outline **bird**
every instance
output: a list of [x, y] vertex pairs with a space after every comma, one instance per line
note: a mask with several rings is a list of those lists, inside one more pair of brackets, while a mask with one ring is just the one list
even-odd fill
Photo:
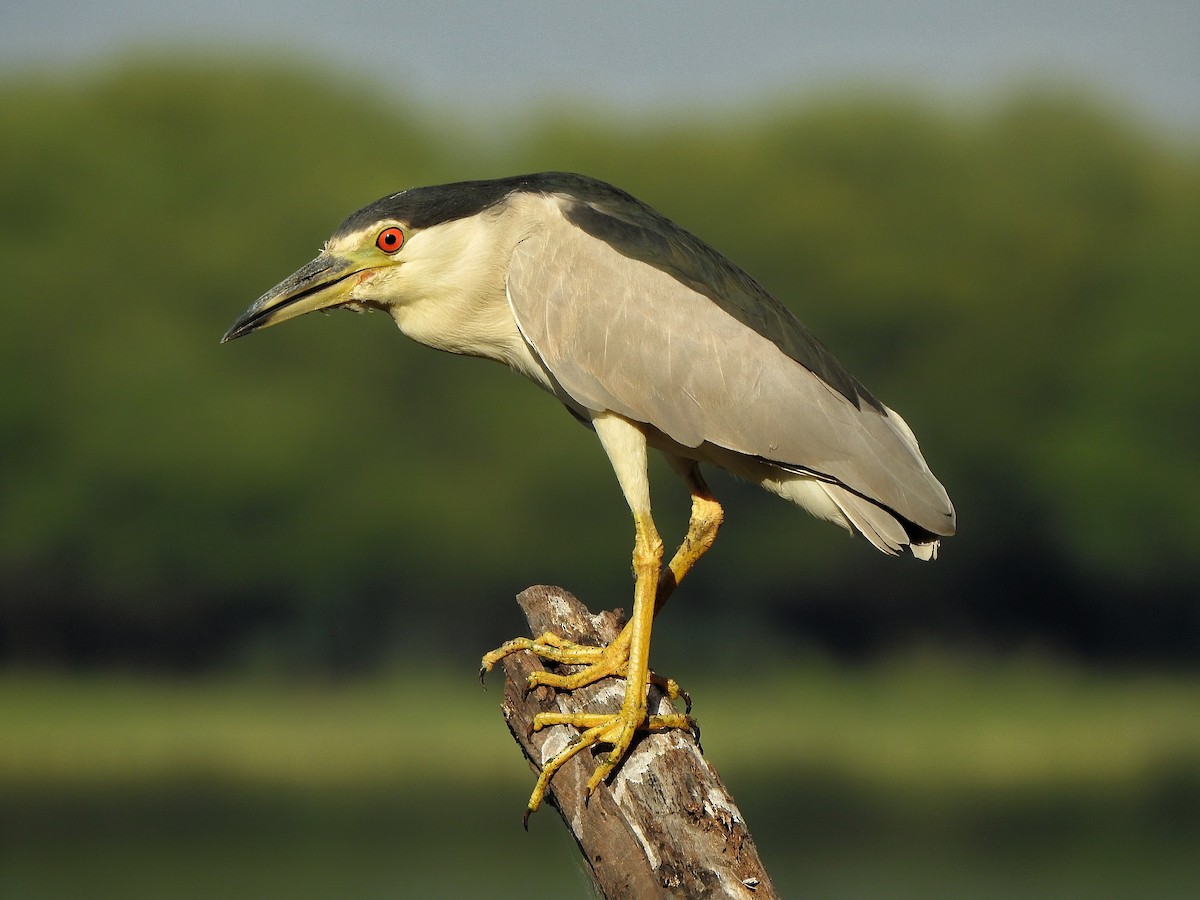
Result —
[[[751, 276], [704, 241], [618, 187], [582, 174], [542, 173], [405, 189], [364, 206], [344, 219], [315, 258], [254, 301], [223, 335], [222, 344], [316, 310], [385, 311], [405, 336], [439, 350], [499, 361], [552, 395], [599, 438], [634, 520], [632, 615], [618, 636], [603, 648], [577, 644], [553, 633], [511, 640], [482, 658], [481, 676], [509, 654], [528, 651], [547, 661], [583, 667], [568, 674], [540, 669], [529, 676], [528, 689], [541, 685], [568, 691], [614, 676], [626, 680], [618, 712], [540, 713], [532, 727], [575, 726], [580, 735], [542, 765], [524, 817], [538, 808], [556, 770], [585, 747], [605, 747], [587, 784], [588, 797], [617, 768], [639, 730], [691, 729], [695, 725], [688, 713], [648, 714], [647, 689], [652, 681], [674, 699], [683, 694], [674, 680], [661, 678], [648, 668], [652, 623], [669, 596], [713, 543], [725, 513], [702, 474], [701, 464], [728, 471], [866, 539], [883, 553], [930, 560], [956, 528], [956, 513], [945, 489], [931, 471], [906, 420], [871, 394], [797, 318]], [[686, 536], [669, 561], [651, 512], [648, 451], [661, 453], [690, 491], [691, 507]]]

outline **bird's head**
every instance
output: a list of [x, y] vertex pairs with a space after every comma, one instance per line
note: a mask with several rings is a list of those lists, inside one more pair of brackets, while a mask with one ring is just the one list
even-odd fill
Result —
[[375, 308], [384, 309], [403, 301], [405, 292], [402, 269], [415, 254], [408, 252], [410, 239], [417, 236], [409, 223], [391, 216], [384, 216], [367, 222], [347, 220], [328, 241], [318, 256], [261, 296], [237, 319], [221, 339], [226, 342], [258, 330], [314, 311], [341, 308], [360, 310]]
[[337, 308], [384, 309], [400, 322], [404, 307], [424, 300], [492, 289], [501, 284], [500, 265], [508, 256], [494, 226], [508, 196], [528, 182], [530, 176], [497, 181], [477, 181], [411, 189], [382, 198], [350, 215], [335, 231], [317, 257], [256, 300], [225, 333], [222, 343], [312, 311]]

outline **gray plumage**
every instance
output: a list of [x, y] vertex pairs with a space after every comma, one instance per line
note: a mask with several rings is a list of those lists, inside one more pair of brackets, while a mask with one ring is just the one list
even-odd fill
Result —
[[[854, 380], [801, 323], [746, 274], [702, 242], [625, 195], [608, 194], [588, 199], [572, 196], [562, 200], [567, 225], [549, 225], [516, 246], [508, 273], [508, 295], [521, 330], [564, 394], [586, 409], [610, 410], [658, 429], [681, 447], [699, 450], [699, 458], [720, 463], [730, 450], [762, 465], [821, 481], [850, 522], [890, 553], [909, 543], [925, 544], [954, 532], [953, 511], [946, 492], [927, 467], [909, 427]], [[586, 289], [570, 273], [587, 272]]]

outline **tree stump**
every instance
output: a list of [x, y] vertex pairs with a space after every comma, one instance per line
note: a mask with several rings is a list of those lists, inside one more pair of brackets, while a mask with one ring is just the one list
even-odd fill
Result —
[[[586, 803], [584, 787], [597, 762], [589, 749], [568, 761], [552, 779], [547, 797], [573, 835], [599, 893], [608, 900], [623, 898], [777, 898], [740, 811], [691, 733], [673, 731], [654, 734], [640, 733], [619, 767]], [[527, 674], [543, 665], [533, 654], [520, 651], [503, 660], [506, 681], [502, 710], [508, 727], [535, 771], [579, 733], [573, 726], [553, 726], [532, 734], [531, 723], [537, 712], [615, 711], [620, 707], [625, 681], [614, 678], [571, 692], [557, 692], [545, 685], [525, 695]], [[569, 593], [559, 587], [535, 586], [523, 591], [517, 598], [535, 636], [551, 630], [576, 642], [600, 644], [613, 640], [624, 624], [618, 611], [593, 615]], [[653, 686], [649, 698], [650, 713], [673, 713], [670, 702]]]

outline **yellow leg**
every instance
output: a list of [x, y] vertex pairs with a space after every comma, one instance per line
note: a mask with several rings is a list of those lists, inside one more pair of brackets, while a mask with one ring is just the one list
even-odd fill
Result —
[[688, 484], [692, 501], [688, 531], [682, 543], [666, 568], [661, 572], [656, 601], [655, 614], [660, 611], [674, 590], [704, 553], [711, 547], [724, 517], [723, 508], [709, 490], [694, 461], [668, 457], [672, 466]]
[[647, 716], [647, 688], [654, 682], [672, 699], [684, 696], [674, 681], [653, 675], [648, 668], [653, 618], [674, 588], [712, 544], [722, 519], [722, 510], [705, 485], [694, 462], [671, 459], [672, 464], [687, 481], [692, 494], [692, 509], [687, 536], [667, 567], [662, 566], [663, 545], [650, 513], [645, 437], [636, 424], [609, 413], [595, 418], [595, 429], [610, 459], [635, 519], [635, 538], [632, 562], [636, 581], [632, 616], [620, 635], [605, 648], [580, 645], [548, 632], [535, 639], [518, 638], [487, 654], [482, 660], [481, 677], [509, 653], [525, 650], [558, 663], [585, 666], [581, 671], [569, 675], [539, 671], [530, 675], [527, 688], [545, 685], [568, 691], [614, 675], [627, 679], [622, 705], [617, 713], [540, 713], [533, 720], [534, 731], [553, 725], [571, 725], [583, 731], [573, 742], [543, 765], [528, 804], [526, 818], [539, 807], [554, 773], [577, 753], [596, 744], [611, 745], [611, 752], [602, 758], [586, 784], [588, 795], [615, 769], [628, 750], [638, 729], [662, 730], [674, 727], [696, 731], [694, 721], [686, 714]]
[[623, 666], [626, 679], [626, 689], [620, 711], [615, 714], [577, 714], [543, 713], [534, 718], [534, 730], [556, 724], [568, 724], [585, 730], [573, 744], [545, 763], [528, 805], [530, 813], [538, 808], [550, 780], [561, 765], [585, 747], [600, 743], [611, 745], [612, 751], [601, 760], [586, 785], [589, 796], [624, 757], [638, 728], [692, 728], [692, 723], [686, 715], [647, 717], [647, 689], [650, 678], [648, 660], [657, 584], [662, 556], [662, 543], [649, 513], [636, 513], [635, 518], [635, 540], [633, 563], [636, 580], [633, 614], [623, 634], [628, 633], [627, 656]]
[[529, 687], [544, 683], [568, 691], [612, 674], [623, 675], [627, 681], [621, 709], [615, 713], [539, 713], [533, 720], [534, 731], [553, 725], [569, 725], [582, 729], [582, 733], [560, 753], [545, 762], [528, 803], [526, 816], [539, 808], [553, 774], [579, 751], [596, 744], [608, 744], [613, 748], [599, 763], [586, 784], [589, 796], [624, 757], [638, 729], [659, 730], [674, 728], [694, 730], [696, 724], [685, 714], [647, 717], [647, 687], [653, 679], [673, 698], [681, 695], [675, 682], [653, 676], [649, 671], [649, 649], [663, 547], [649, 512], [635, 515], [635, 543], [632, 562], [636, 578], [633, 612], [629, 622], [616, 639], [605, 648], [580, 646], [550, 633], [535, 640], [517, 638], [483, 657], [484, 673], [509, 653], [527, 649], [546, 659], [573, 664], [588, 664], [586, 669], [573, 675], [538, 672], [531, 674]]

